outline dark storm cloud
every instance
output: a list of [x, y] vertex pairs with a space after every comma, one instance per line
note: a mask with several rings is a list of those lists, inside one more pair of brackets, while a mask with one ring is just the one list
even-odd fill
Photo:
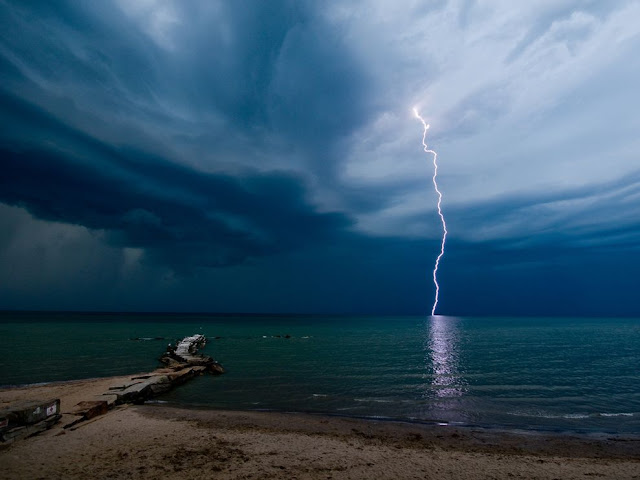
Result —
[[[85, 128], [90, 114], [103, 120], [107, 131], [115, 129], [111, 120], [136, 124], [137, 137], [127, 141], [153, 149], [153, 137], [168, 129], [175, 142], [197, 142], [201, 151], [225, 153], [231, 157], [251, 145], [261, 147], [273, 141], [283, 141], [298, 152], [299, 168], [322, 172], [333, 168], [341, 139], [365, 120], [368, 95], [366, 75], [342, 39], [342, 35], [323, 20], [319, 6], [310, 2], [284, 1], [271, 2], [188, 2], [175, 5], [176, 21], [189, 26], [166, 32], [167, 42], [142, 32], [139, 25], [152, 20], [130, 17], [114, 5], [105, 3], [63, 2], [54, 6], [14, 4], [6, 8], [0, 24], [6, 34], [0, 57], [7, 81], [5, 88], [46, 107], [62, 118]], [[235, 159], [208, 159], [201, 161], [221, 164]]]
[[[640, 169], [620, 179], [570, 188], [515, 195], [509, 195], [465, 205], [449, 207], [447, 211], [451, 228], [455, 230], [466, 229], [469, 238], [479, 241], [491, 240], [494, 245], [500, 245], [506, 248], [510, 245], [516, 245], [520, 248], [533, 247], [546, 244], [557, 246], [564, 245], [568, 246], [619, 247], [631, 246], [640, 239], [640, 222], [635, 200], [640, 194]], [[500, 239], [491, 238], [496, 234], [482, 233], [493, 228], [502, 229]]]
[[[639, 174], [636, 167], [638, 62], [630, 61], [637, 50], [637, 3], [564, 0], [556, 4], [435, 0], [423, 3], [274, 1], [92, 1], [25, 2], [0, 0], [0, 226], [0, 305], [74, 307], [81, 291], [85, 308], [149, 308], [213, 310], [427, 312], [432, 299], [431, 270], [441, 234], [431, 183], [431, 166], [420, 148], [420, 127], [410, 113], [414, 102], [433, 124], [429, 138], [439, 155], [450, 242], [442, 265], [442, 306], [449, 313], [536, 311], [540, 303], [561, 303], [560, 290], [576, 305], [582, 293], [597, 307], [599, 278], [616, 273], [615, 261], [637, 272]], [[624, 268], [618, 267], [619, 277], [603, 290], [621, 312], [632, 313], [635, 303]]]
[[[224, 3], [214, 19], [207, 5], [186, 4], [183, 8], [193, 27], [174, 38], [177, 48], [184, 47], [183, 54], [168, 61], [167, 68], [174, 75], [169, 83], [180, 88], [188, 96], [187, 101], [200, 106], [219, 109], [233, 121], [241, 122], [245, 127], [266, 126], [280, 133], [285, 133], [291, 141], [305, 145], [315, 138], [323, 142], [347, 132], [362, 121], [366, 90], [364, 74], [342, 40], [340, 32], [331, 30], [321, 19], [312, 3], [284, 1], [274, 2], [242, 2]], [[225, 28], [214, 28], [223, 22]]]
[[[304, 179], [277, 166], [271, 172], [258, 174], [251, 166], [262, 167], [261, 158], [251, 159], [251, 145], [259, 148], [275, 138], [283, 138], [299, 152], [300, 164], [290, 171], [327, 170], [334, 160], [332, 150], [343, 134], [359, 122], [365, 93], [362, 74], [337, 35], [320, 19], [313, 4], [289, 2], [186, 3], [178, 5], [177, 16], [190, 25], [171, 37], [169, 49], [141, 31], [136, 19], [107, 3], [61, 2], [54, 6], [4, 2], [1, 24], [4, 31], [0, 62], [5, 91], [0, 99], [0, 115], [4, 122], [1, 202], [23, 206], [38, 218], [108, 230], [111, 243], [147, 249], [147, 256], [176, 267], [231, 265], [250, 257], [273, 254], [340, 235], [351, 222], [345, 214], [317, 212], [307, 201]], [[202, 173], [180, 164], [200, 161], [175, 152], [164, 158], [157, 140], [168, 127], [175, 142], [198, 142], [208, 157], [200, 163], [225, 166], [242, 154], [242, 165], [232, 174]], [[172, 108], [184, 112], [188, 120], [173, 116]], [[211, 116], [216, 118], [213, 125], [206, 123]]]
[[[160, 80], [156, 66], [163, 53], [152, 45], [127, 19], [115, 14], [114, 8], [106, 3], [62, 2], [54, 4], [28, 4], [4, 2], [0, 24], [4, 33], [2, 39], [2, 62], [13, 74], [6, 78], [4, 87], [21, 90], [23, 95], [25, 85], [21, 83], [13, 84], [12, 79], [21, 82], [26, 80], [45, 86], [58, 88], [45, 93], [52, 97], [63, 96], [72, 93], [80, 105], [87, 100], [86, 95], [91, 88], [97, 94], [91, 100], [95, 103], [94, 108], [108, 107], [112, 110], [123, 108], [133, 96], [149, 100], [153, 93], [153, 88]], [[114, 93], [127, 95], [118, 99]]]
[[636, 273], [640, 268], [640, 254], [636, 240], [634, 248], [602, 248], [578, 247], [548, 240], [547, 243], [519, 249], [508, 243], [468, 243], [452, 242], [440, 269], [441, 295], [440, 309], [455, 315], [476, 315], [480, 312], [503, 315], [568, 316], [595, 316], [640, 315], [640, 307], [637, 301], [637, 290]]
[[283, 252], [316, 242], [324, 242], [341, 235], [351, 222], [346, 216], [338, 213], [318, 213], [307, 201], [304, 187], [299, 178], [284, 173], [250, 174], [234, 177], [221, 174], [204, 174], [140, 152], [112, 148], [66, 126], [36, 108], [5, 97], [0, 103], [14, 114], [13, 119], [40, 128], [55, 139], [56, 147], [47, 150], [19, 145], [5, 146], [2, 152], [2, 176], [0, 180], [0, 201], [7, 204], [21, 206], [40, 219], [80, 225], [93, 229], [110, 231], [110, 241], [119, 245], [146, 249], [151, 256], [176, 268], [188, 268], [196, 266], [220, 266], [240, 263], [248, 258]]

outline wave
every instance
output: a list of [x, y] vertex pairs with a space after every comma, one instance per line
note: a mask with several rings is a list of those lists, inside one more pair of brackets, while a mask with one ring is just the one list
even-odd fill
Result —
[[365, 402], [386, 403], [393, 403], [397, 401], [395, 400], [388, 399], [372, 398], [355, 398], [354, 401], [359, 402]]
[[519, 411], [515, 412], [507, 412], [508, 415], [540, 418], [553, 419], [583, 419], [601, 417], [633, 417], [636, 415], [630, 412], [610, 413], [603, 413], [599, 412], [593, 413], [571, 413], [557, 414], [542, 412], [524, 412]]

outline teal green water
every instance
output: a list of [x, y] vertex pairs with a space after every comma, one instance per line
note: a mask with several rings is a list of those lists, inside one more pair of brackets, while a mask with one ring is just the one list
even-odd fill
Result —
[[534, 428], [640, 433], [640, 319], [392, 317], [220, 317], [203, 315], [5, 314], [0, 315], [0, 336], [5, 343], [0, 356], [0, 384], [10, 385], [133, 373], [153, 369], [166, 344], [186, 335], [202, 332], [211, 339], [205, 351], [221, 362], [228, 371], [224, 376], [203, 376], [161, 397], [162, 402], [219, 408], [300, 411], [421, 421]]

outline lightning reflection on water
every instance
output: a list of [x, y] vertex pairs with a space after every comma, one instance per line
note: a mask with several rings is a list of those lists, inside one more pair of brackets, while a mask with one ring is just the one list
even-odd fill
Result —
[[428, 321], [427, 360], [427, 364], [431, 365], [432, 372], [430, 389], [436, 397], [442, 398], [461, 397], [466, 391], [466, 383], [460, 371], [460, 330], [459, 326], [460, 320], [454, 317], [440, 316], [432, 316]]

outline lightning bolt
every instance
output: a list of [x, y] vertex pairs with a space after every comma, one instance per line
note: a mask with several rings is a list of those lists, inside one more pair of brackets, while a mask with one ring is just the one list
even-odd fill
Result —
[[436, 289], [434, 302], [432, 308], [431, 315], [434, 316], [438, 302], [439, 294], [439, 285], [437, 279], [437, 274], [440, 261], [444, 254], [446, 238], [448, 233], [445, 218], [442, 212], [441, 205], [443, 196], [438, 186], [437, 181], [438, 166], [437, 161], [437, 153], [433, 150], [429, 148], [426, 142], [426, 138], [427, 132], [430, 127], [419, 113], [417, 108], [413, 107], [413, 112], [416, 118], [419, 119], [423, 126], [423, 130], [422, 143], [424, 152], [433, 155], [433, 161], [434, 171], [432, 179], [433, 185], [438, 197], [437, 206], [438, 214], [441, 220], [443, 231], [440, 252], [436, 259], [433, 271], [433, 279]]

